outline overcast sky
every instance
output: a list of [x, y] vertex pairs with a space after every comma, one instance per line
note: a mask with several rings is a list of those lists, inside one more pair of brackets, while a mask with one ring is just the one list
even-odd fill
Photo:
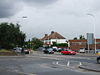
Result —
[[[17, 23], [21, 24], [21, 30], [27, 34], [27, 39], [29, 39], [33, 37], [37, 37], [40, 38], [44, 36], [44, 34], [47, 34], [53, 31], [57, 32], [64, 36], [65, 38], [69, 39], [73, 39], [74, 37], [78, 37], [80, 35], [84, 35], [86, 38], [86, 33], [93, 33], [95, 32], [95, 36], [98, 38], [100, 38], [100, 20], [100, 0], [1, 0], [0, 3], [0, 21], [3, 22], [10, 22]], [[27, 16], [27, 18], [22, 18], [23, 16]], [[95, 28], [95, 31], [94, 30]]]

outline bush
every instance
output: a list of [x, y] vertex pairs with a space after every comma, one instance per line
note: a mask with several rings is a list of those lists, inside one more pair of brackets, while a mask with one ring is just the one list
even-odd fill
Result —
[[54, 43], [51, 47], [55, 46], [58, 47], [68, 47], [68, 44], [66, 43], [61, 43], [57, 44], [59, 43]]

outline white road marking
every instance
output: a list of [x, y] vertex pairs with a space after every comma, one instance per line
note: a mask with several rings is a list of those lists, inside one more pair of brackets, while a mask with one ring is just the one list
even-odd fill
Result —
[[70, 61], [67, 62], [67, 67], [69, 67], [70, 63]]

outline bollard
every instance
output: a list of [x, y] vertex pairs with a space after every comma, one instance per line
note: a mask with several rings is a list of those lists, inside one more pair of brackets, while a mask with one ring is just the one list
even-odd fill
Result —
[[83, 63], [79, 62], [79, 66], [83, 65], [81, 64]]
[[68, 60], [67, 65], [68, 68], [70, 63], [70, 62]]
[[55, 63], [58, 64], [58, 61]]

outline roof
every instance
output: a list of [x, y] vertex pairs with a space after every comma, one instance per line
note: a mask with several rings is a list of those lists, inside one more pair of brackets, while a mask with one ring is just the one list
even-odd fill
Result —
[[40, 40], [48, 40], [49, 38], [49, 37], [46, 33], [45, 36]]
[[49, 39], [65, 39], [65, 37], [63, 37], [63, 36], [56, 32], [53, 32], [49, 35]]
[[58, 33], [53, 31], [52, 31], [50, 35], [45, 34], [45, 36], [40, 40], [44, 40], [53, 39], [67, 39]]

